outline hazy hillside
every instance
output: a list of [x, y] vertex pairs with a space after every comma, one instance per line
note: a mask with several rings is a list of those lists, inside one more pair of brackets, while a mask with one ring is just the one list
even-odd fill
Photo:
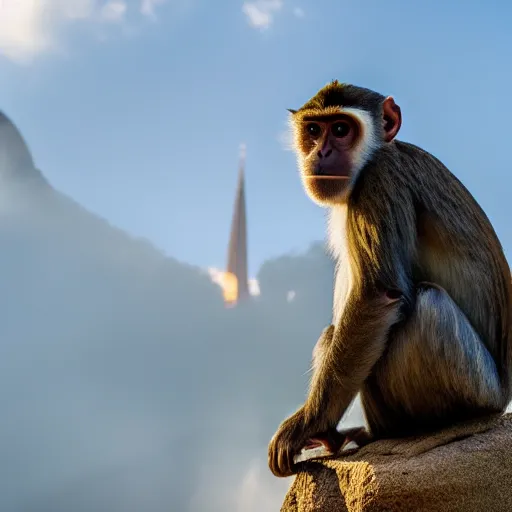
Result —
[[287, 256], [264, 264], [259, 275], [262, 295], [253, 303], [230, 311], [223, 307], [220, 291], [204, 271], [169, 258], [145, 241], [133, 239], [53, 189], [34, 165], [25, 145], [7, 119], [0, 116], [0, 278], [1, 286], [0, 401], [4, 415], [0, 424], [1, 452], [0, 509], [56, 512], [106, 510], [110, 512], [228, 510], [248, 512], [278, 507], [285, 483], [271, 477], [266, 468], [266, 444], [280, 420], [303, 400], [312, 345], [330, 318], [332, 265], [318, 245], [303, 255]]

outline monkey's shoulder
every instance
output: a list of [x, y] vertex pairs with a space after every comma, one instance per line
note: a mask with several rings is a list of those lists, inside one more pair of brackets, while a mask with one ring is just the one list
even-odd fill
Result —
[[455, 174], [451, 172], [443, 162], [426, 150], [413, 144], [401, 141], [395, 141], [378, 149], [372, 160], [362, 172], [351, 197], [354, 209], [360, 206], [369, 212], [372, 206], [386, 209], [391, 216], [398, 209], [407, 209], [426, 210], [440, 215], [444, 218], [458, 218], [464, 222], [474, 222], [475, 216], [487, 223], [488, 219], [480, 206], [472, 194]]

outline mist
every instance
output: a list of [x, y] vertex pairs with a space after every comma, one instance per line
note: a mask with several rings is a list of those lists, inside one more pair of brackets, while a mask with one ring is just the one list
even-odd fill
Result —
[[[221, 290], [205, 271], [168, 257], [147, 241], [134, 238], [91, 213], [52, 187], [36, 167], [24, 142], [7, 118], [0, 116], [0, 217], [2, 308], [0, 356], [1, 450], [0, 509], [57, 512], [101, 510], [118, 511], [253, 511], [279, 509], [290, 480], [274, 479], [266, 465], [267, 443], [281, 420], [304, 401], [311, 351], [322, 328], [330, 321], [332, 264], [320, 243], [313, 244], [307, 252], [267, 261], [257, 275], [261, 295], [231, 310], [224, 307]], [[356, 408], [351, 421], [360, 421], [360, 411]]]

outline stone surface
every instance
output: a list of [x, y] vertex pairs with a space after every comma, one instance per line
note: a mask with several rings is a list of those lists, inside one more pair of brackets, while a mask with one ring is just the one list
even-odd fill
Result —
[[382, 512], [386, 511], [415, 512], [492, 512], [512, 512], [512, 414], [502, 416], [484, 419], [452, 427], [429, 436], [379, 441], [357, 450], [352, 450], [334, 458], [303, 463], [286, 497], [280, 512]]

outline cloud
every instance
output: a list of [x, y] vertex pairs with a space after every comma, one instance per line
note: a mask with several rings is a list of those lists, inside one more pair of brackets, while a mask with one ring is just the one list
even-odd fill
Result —
[[159, 5], [165, 3], [166, 0], [141, 0], [140, 12], [144, 15], [154, 19], [155, 16], [155, 8]]
[[256, 28], [263, 30], [267, 29], [273, 22], [275, 14], [281, 10], [283, 6], [283, 0], [257, 0], [252, 2], [245, 2], [241, 8], [247, 17], [250, 25]]
[[250, 278], [249, 281], [249, 291], [251, 295], [256, 296], [260, 295], [260, 289], [258, 280], [255, 278]]
[[2, 2], [0, 5], [0, 52], [9, 58], [16, 60], [24, 60], [34, 54], [47, 49], [54, 43], [51, 34], [50, 25], [56, 22], [55, 18], [61, 17], [62, 13], [58, 16], [52, 15], [53, 20], [50, 22], [44, 20], [43, 11], [44, 7], [42, 2]]
[[102, 7], [100, 12], [100, 16], [104, 21], [109, 22], [119, 22], [123, 20], [125, 16], [127, 9], [127, 5], [124, 1], [120, 0], [111, 0]]
[[61, 49], [62, 41], [62, 32], [67, 26], [78, 23], [122, 22], [129, 11], [140, 12], [139, 16], [154, 17], [156, 6], [166, 0], [101, 0], [43, 0], [0, 0], [0, 54], [7, 58], [20, 63], [26, 63], [31, 61], [37, 56], [45, 52]]

